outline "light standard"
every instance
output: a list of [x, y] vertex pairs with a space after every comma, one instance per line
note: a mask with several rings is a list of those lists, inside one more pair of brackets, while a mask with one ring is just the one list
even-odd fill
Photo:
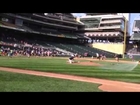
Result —
[[124, 34], [123, 38], [124, 36], [123, 41], [123, 59], [125, 57], [126, 47], [126, 43], [127, 31], [127, 21], [125, 17], [124, 18]]

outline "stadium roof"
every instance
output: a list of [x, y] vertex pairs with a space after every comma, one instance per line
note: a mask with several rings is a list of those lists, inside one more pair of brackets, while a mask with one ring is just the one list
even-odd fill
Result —
[[86, 15], [88, 16], [84, 16], [80, 17], [80, 19], [85, 18], [93, 18], [97, 17], [108, 18], [112, 18], [110, 19], [115, 18], [120, 18], [124, 19], [124, 16], [120, 15]]
[[118, 14], [116, 13], [86, 13], [86, 15], [101, 15], [114, 14]]

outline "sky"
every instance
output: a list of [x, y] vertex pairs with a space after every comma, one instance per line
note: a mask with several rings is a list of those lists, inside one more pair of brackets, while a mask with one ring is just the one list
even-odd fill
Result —
[[[129, 32], [131, 36], [133, 34], [132, 30], [133, 26], [133, 23], [135, 19], [140, 19], [140, 13], [129, 13]], [[74, 13], [72, 14], [76, 17], [85, 16], [87, 14], [83, 13]]]
[[73, 13], [73, 15], [77, 17], [84, 16], [87, 14], [83, 13]]

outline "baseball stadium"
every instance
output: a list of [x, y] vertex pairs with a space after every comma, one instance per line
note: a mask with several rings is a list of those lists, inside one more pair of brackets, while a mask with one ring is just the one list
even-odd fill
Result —
[[140, 92], [140, 51], [139, 47], [140, 39], [140, 20], [135, 20], [133, 24], [133, 30], [134, 34], [132, 35], [129, 34], [129, 24], [128, 20], [124, 16], [117, 13], [86, 13], [86, 16], [79, 17], [75, 17], [72, 13], [1, 13], [0, 16], [0, 92]]

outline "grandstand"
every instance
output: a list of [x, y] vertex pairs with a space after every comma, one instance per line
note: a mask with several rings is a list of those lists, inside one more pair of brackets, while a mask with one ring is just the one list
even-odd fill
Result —
[[[21, 52], [24, 54], [29, 51], [33, 51], [36, 53], [33, 55], [41, 55], [41, 53], [51, 52], [51, 53], [56, 55], [57, 56], [69, 56], [72, 54], [76, 54], [76, 53], [81, 56], [90, 56], [95, 56], [96, 54], [97, 53], [106, 55], [106, 57], [114, 57], [114, 54], [118, 53], [119, 54], [123, 54], [120, 52], [115, 52], [108, 50], [96, 47], [94, 47], [89, 44], [89, 40], [92, 40], [92, 43], [98, 41], [98, 39], [102, 40], [103, 43], [104, 39], [106, 41], [114, 42], [116, 41], [122, 43], [123, 39], [124, 29], [124, 25], [122, 25], [124, 20], [122, 16], [107, 15], [102, 16], [103, 14], [92, 16], [81, 17], [80, 21], [77, 21], [75, 17], [70, 13], [1, 13], [0, 16], [0, 46], [3, 48], [8, 49], [8, 48], [16, 50], [15, 52]], [[114, 24], [111, 26], [109, 25]]]
[[[85, 45], [88, 41], [88, 37], [87, 37], [83, 34], [78, 32], [78, 29], [84, 27], [84, 25], [83, 25], [76, 21], [76, 20], [71, 13], [1, 13], [0, 16], [0, 32], [1, 30], [0, 39], [1, 44], [0, 42], [1, 47], [6, 49], [8, 48], [24, 52], [26, 52], [26, 48], [27, 46], [30, 51], [33, 50], [38, 53], [38, 52], [41, 53], [41, 50], [49, 51], [54, 52], [51, 50], [59, 51], [57, 52], [64, 53], [61, 55], [68, 55], [68, 56], [74, 53], [81, 54], [79, 55], [84, 55], [84, 53], [89, 52], [90, 54], [94, 54], [94, 52], [87, 50]], [[80, 47], [78, 46], [83, 45], [84, 48]], [[91, 56], [93, 55], [88, 55]]]
[[[77, 20], [80, 21], [82, 25], [83, 24], [85, 25], [84, 29], [80, 30], [85, 33], [86, 36], [91, 38], [90, 45], [91, 47], [102, 50], [123, 55], [124, 54], [124, 44], [125, 26], [125, 17], [116, 13], [87, 13], [86, 16], [81, 17]], [[129, 43], [129, 39], [130, 37], [127, 30], [126, 35], [126, 44]], [[126, 52], [128, 50], [126, 49], [125, 49]], [[125, 28], [128, 28], [128, 24], [127, 27]]]

